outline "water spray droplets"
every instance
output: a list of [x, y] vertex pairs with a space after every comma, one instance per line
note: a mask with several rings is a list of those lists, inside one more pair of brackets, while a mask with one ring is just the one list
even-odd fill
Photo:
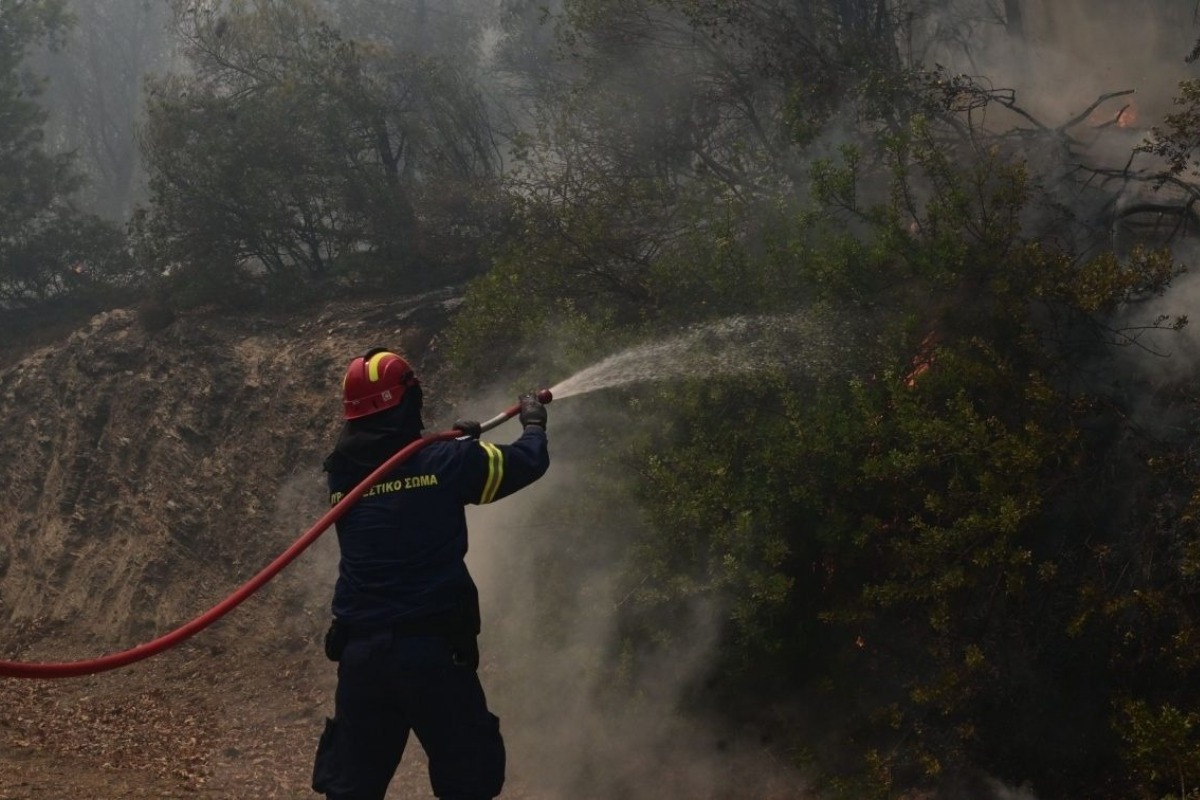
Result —
[[835, 317], [825, 312], [812, 311], [782, 316], [737, 316], [689, 328], [674, 337], [637, 346], [611, 356], [561, 382], [550, 390], [556, 399], [637, 383], [693, 377], [743, 375], [772, 370], [807, 373], [814, 376], [831, 374], [844, 368], [848, 346]]

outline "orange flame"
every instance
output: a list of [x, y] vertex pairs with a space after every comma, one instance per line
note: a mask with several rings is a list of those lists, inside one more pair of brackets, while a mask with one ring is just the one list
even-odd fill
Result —
[[1116, 118], [1116, 126], [1120, 128], [1130, 128], [1135, 127], [1138, 121], [1138, 111], [1131, 102], [1119, 111]]
[[938, 335], [936, 330], [932, 330], [923, 339], [918, 351], [910, 361], [908, 373], [904, 377], [905, 385], [910, 388], [916, 385], [917, 379], [931, 368], [936, 360], [935, 352], [938, 341]]

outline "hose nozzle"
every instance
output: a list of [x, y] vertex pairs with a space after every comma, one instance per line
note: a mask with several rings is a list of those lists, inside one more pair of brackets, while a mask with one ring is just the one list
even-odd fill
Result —
[[[518, 415], [520, 411], [520, 404], [519, 402], [500, 414], [493, 418], [481, 423], [481, 430], [486, 431], [490, 430], [507, 420]], [[547, 388], [543, 388], [532, 393], [539, 403], [546, 404], [551, 402], [553, 398], [551, 390]]]

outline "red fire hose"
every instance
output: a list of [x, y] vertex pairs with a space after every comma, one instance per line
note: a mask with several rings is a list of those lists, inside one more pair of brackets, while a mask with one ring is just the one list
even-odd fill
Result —
[[[94, 674], [122, 667], [164, 651], [197, 633], [225, 615], [259, 589], [297, 557], [352, 506], [369, 487], [424, 447], [434, 442], [456, 438], [462, 435], [462, 431], [450, 430], [421, 438], [404, 447], [372, 472], [350, 491], [291, 546], [243, 585], [211, 609], [176, 629], [153, 640], [123, 651], [88, 660], [52, 663], [33, 663], [0, 661], [0, 677], [52, 679]], [[489, 430], [518, 414], [521, 408], [519, 403], [480, 425], [482, 430]], [[548, 404], [553, 397], [549, 389], [537, 391], [537, 400]]]

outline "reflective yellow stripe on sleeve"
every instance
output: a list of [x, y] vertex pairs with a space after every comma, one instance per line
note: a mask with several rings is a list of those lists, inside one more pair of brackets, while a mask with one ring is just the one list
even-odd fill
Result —
[[480, 504], [489, 503], [493, 501], [502, 481], [504, 468], [503, 455], [497, 446], [489, 442], [479, 441], [480, 446], [486, 451], [488, 459], [487, 479], [480, 500]]

